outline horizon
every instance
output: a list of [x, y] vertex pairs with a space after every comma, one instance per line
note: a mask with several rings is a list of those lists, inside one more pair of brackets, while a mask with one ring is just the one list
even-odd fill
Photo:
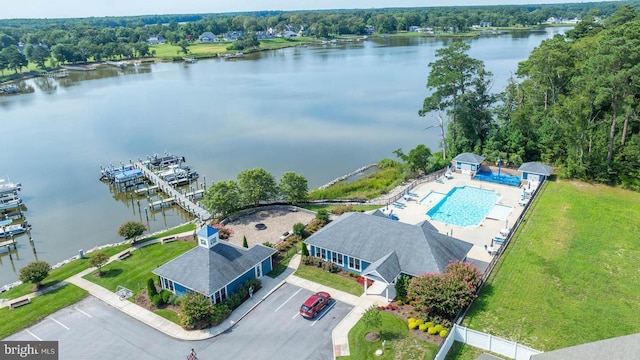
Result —
[[592, 2], [604, 2], [599, 0], [588, 0], [584, 1], [566, 0], [521, 1], [515, 0], [455, 0], [451, 3], [443, 4], [433, 0], [397, 0], [392, 2], [387, 0], [373, 0], [369, 1], [355, 0], [330, 0], [322, 1], [308, 0], [304, 2], [289, 0], [280, 0], [263, 5], [249, 0], [238, 0], [233, 3], [224, 2], [213, 4], [204, 0], [193, 0], [187, 3], [177, 3], [173, 1], [161, 0], [150, 2], [143, 0], [120, 0], [88, 2], [84, 0], [59, 0], [55, 2], [48, 0], [32, 0], [28, 6], [15, 2], [3, 4], [0, 20], [19, 19], [45, 19], [90, 18], [162, 15], [198, 14], [216, 14], [264, 11], [311, 11], [399, 8], [417, 8], [467, 6], [496, 6], [549, 5]]

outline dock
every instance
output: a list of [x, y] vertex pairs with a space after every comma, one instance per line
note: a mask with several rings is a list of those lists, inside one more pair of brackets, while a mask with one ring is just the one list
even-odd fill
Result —
[[209, 220], [212, 216], [208, 211], [192, 202], [190, 198], [182, 194], [171, 186], [165, 181], [160, 178], [159, 176], [149, 169], [140, 161], [134, 164], [137, 169], [141, 170], [144, 176], [166, 194], [179, 206], [200, 220], [203, 221]]

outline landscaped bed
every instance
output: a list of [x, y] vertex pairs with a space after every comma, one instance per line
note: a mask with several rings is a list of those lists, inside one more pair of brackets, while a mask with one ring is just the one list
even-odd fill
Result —
[[467, 315], [464, 325], [474, 329], [512, 340], [542, 351], [547, 351], [609, 338], [640, 332], [640, 314], [637, 310], [640, 294], [637, 290], [638, 276], [637, 260], [640, 256], [640, 244], [637, 240], [637, 232], [640, 227], [640, 194], [618, 188], [575, 182], [560, 181], [547, 183], [491, 277]]

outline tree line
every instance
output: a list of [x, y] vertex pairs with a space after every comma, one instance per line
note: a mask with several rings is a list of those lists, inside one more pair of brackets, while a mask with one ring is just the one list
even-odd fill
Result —
[[618, 184], [640, 191], [640, 88], [636, 82], [640, 77], [640, 15], [634, 7], [626, 4], [603, 22], [589, 16], [567, 33], [544, 41], [531, 54], [528, 59], [519, 64], [516, 78], [512, 78], [504, 91], [498, 95], [489, 92], [492, 74], [485, 69], [483, 62], [467, 55], [468, 45], [458, 42], [437, 51], [435, 61], [431, 63], [427, 83], [431, 93], [424, 101], [419, 115], [436, 114], [437, 126], [442, 127], [442, 146], [451, 157], [463, 152], [472, 152], [486, 156], [489, 161], [506, 160], [509, 165], [516, 166], [529, 161], [541, 161], [556, 166], [561, 176], [611, 184]]
[[153, 56], [154, 52], [147, 42], [151, 35], [161, 36], [174, 46], [196, 40], [200, 34], [208, 31], [218, 35], [232, 31], [240, 31], [249, 34], [270, 29], [281, 31], [288, 25], [312, 37], [325, 38], [349, 34], [356, 35], [368, 34], [372, 26], [375, 32], [383, 34], [408, 31], [411, 26], [426, 27], [453, 33], [465, 32], [482, 22], [496, 26], [528, 26], [541, 24], [551, 17], [571, 18], [588, 16], [609, 16], [621, 5], [616, 2], [512, 6], [446, 7], [391, 9], [303, 11], [286, 12], [270, 11], [234, 14], [172, 15], [159, 15], [70, 19], [16, 19], [0, 20], [0, 71], [9, 70], [20, 71], [25, 61], [31, 62], [43, 69], [48, 58], [54, 60], [53, 66], [59, 63], [73, 63]]

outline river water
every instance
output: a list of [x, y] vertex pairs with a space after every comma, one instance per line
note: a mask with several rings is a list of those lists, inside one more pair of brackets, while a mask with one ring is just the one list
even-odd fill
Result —
[[[26, 236], [18, 237], [18, 248], [10, 260], [6, 250], [0, 250], [0, 285], [16, 280], [19, 269], [35, 259], [56, 263], [93, 247], [122, 240], [117, 234], [118, 227], [127, 220], [148, 221], [151, 232], [165, 229], [191, 219], [180, 210], [170, 209], [165, 212], [145, 212], [146, 199], [139, 205], [98, 180], [100, 165], [115, 164], [166, 152], [185, 156], [188, 164], [201, 174], [197, 187], [217, 181], [233, 179], [244, 169], [262, 167], [279, 179], [284, 171], [293, 171], [305, 175], [311, 187], [317, 187], [339, 176], [386, 157], [394, 157], [392, 151], [400, 147], [406, 152], [420, 143], [438, 151], [438, 128], [422, 129], [436, 123], [435, 117], [420, 118], [417, 113], [427, 92], [428, 63], [435, 60], [435, 50], [449, 44], [451, 40], [428, 38], [391, 38], [333, 45], [299, 47], [263, 52], [232, 61], [218, 59], [202, 60], [194, 64], [158, 63], [125, 68], [105, 67], [86, 72], [72, 71], [69, 77], [57, 79], [40, 78], [28, 80], [19, 85], [31, 89], [30, 93], [0, 97], [0, 177], [23, 184], [21, 195], [26, 205], [35, 252]], [[470, 56], [483, 60], [494, 76], [494, 92], [500, 92], [517, 67], [541, 41], [568, 30], [564, 28], [549, 28], [539, 32], [519, 32], [465, 40], [471, 45]]]

